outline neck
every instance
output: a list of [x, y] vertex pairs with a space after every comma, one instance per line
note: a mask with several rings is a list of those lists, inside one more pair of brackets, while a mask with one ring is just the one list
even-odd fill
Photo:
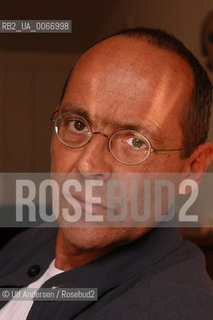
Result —
[[67, 271], [85, 264], [90, 262], [107, 253], [113, 250], [115, 248], [106, 248], [84, 249], [76, 247], [66, 240], [61, 229], [59, 229], [57, 237], [56, 246], [56, 259], [55, 264], [56, 268], [66, 271]]

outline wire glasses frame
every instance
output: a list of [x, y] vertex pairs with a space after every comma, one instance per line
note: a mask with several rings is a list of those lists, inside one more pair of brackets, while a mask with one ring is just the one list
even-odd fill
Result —
[[[191, 149], [195, 147], [187, 148], [160, 149], [153, 148], [148, 138], [144, 136], [141, 132], [134, 130], [124, 129], [117, 131], [110, 136], [109, 136], [102, 132], [96, 131], [97, 132], [92, 131], [90, 125], [86, 119], [81, 116], [75, 114], [70, 112], [60, 114], [56, 118], [55, 116], [59, 110], [56, 110], [52, 115], [50, 119], [54, 124], [56, 135], [59, 141], [66, 146], [73, 149], [78, 149], [83, 147], [87, 145], [92, 139], [94, 135], [100, 134], [108, 139], [108, 148], [112, 155], [117, 161], [121, 163], [129, 166], [133, 166], [141, 164], [145, 162], [148, 158], [152, 152], [166, 152], [181, 151]], [[78, 140], [76, 147], [73, 140], [73, 145], [71, 145], [62, 139], [60, 135], [60, 124], [65, 116], [70, 115], [72, 120], [82, 122], [89, 130], [87, 133], [85, 142], [81, 144]], [[136, 144], [134, 147], [134, 153], [129, 147], [128, 155], [130, 159], [131, 153], [136, 160], [136, 156], [140, 156], [138, 160], [134, 162], [127, 162], [120, 159], [118, 155], [120, 151], [121, 153], [119, 146], [116, 145], [117, 150], [114, 150], [114, 146], [113, 141], [116, 141], [115, 145], [119, 144], [117, 142], [122, 140], [119, 140], [119, 135], [129, 137], [130, 133], [132, 137], [127, 139], [128, 140], [133, 139]], [[143, 160], [140, 154], [138, 154], [138, 150], [143, 151]], [[141, 141], [143, 144], [140, 148]]]

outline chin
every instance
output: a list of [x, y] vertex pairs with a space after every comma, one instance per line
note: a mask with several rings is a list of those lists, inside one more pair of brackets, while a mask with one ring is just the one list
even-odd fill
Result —
[[123, 228], [94, 228], [61, 228], [64, 238], [67, 244], [79, 249], [84, 250], [101, 250], [108, 249], [123, 245], [133, 241], [132, 236], [132, 230], [127, 229]]

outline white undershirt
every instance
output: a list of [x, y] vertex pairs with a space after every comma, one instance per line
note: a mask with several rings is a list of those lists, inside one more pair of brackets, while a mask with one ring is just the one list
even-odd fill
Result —
[[[26, 319], [31, 308], [33, 303], [33, 300], [23, 300], [25, 301], [11, 299], [0, 311], [0, 320], [7, 320], [5, 319], [15, 320], [19, 319], [20, 320], [26, 320]], [[55, 258], [51, 263], [46, 271], [38, 280], [34, 282], [29, 284], [26, 288], [35, 288], [39, 289], [43, 284], [45, 282], [49, 279], [57, 274], [64, 272], [62, 271], [64, 270], [57, 269], [54, 264], [55, 264]]]

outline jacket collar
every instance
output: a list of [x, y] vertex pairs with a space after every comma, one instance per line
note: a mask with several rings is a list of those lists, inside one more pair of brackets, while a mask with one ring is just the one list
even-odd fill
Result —
[[[72, 288], [98, 288], [98, 296], [100, 296], [110, 289], [116, 287], [132, 278], [136, 277], [146, 272], [146, 270], [169, 254], [182, 244], [182, 240], [177, 228], [171, 228], [159, 227], [153, 229], [137, 240], [127, 245], [120, 247], [109, 253], [89, 263], [74, 269], [59, 274], [46, 281], [42, 287], [53, 288], [51, 287]], [[50, 228], [47, 233], [45, 229], [38, 229], [38, 235], [40, 232], [41, 250], [28, 261], [23, 260], [23, 264], [26, 262], [28, 263], [17, 269], [0, 279], [0, 286], [5, 287], [9, 286], [14, 287], [18, 287], [25, 286], [37, 279], [29, 277], [26, 272], [33, 263], [41, 266], [42, 273], [45, 271], [50, 263], [54, 259], [56, 230]], [[94, 301], [81, 301], [77, 303], [71, 303], [71, 313], [74, 316]], [[32, 319], [37, 319], [40, 315], [40, 310], [39, 306], [44, 302], [36, 302], [29, 313], [33, 315]], [[37, 278], [41, 277], [40, 273]], [[42, 308], [42, 312], [46, 311]], [[44, 303], [43, 307], [46, 308]]]

